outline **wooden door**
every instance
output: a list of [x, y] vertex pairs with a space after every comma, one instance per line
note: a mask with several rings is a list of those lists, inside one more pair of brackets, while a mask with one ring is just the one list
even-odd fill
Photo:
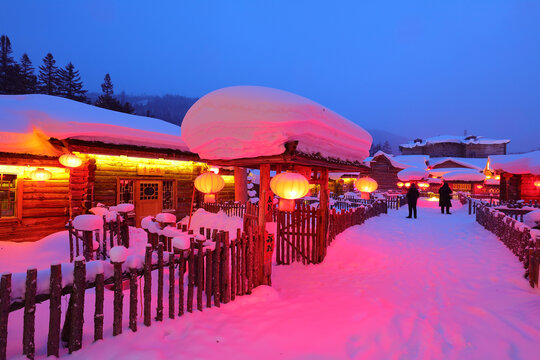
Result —
[[135, 187], [135, 203], [136, 223], [136, 227], [140, 226], [141, 219], [149, 215], [154, 216], [162, 211], [163, 200], [162, 197], [162, 181], [155, 181], [151, 180], [145, 181], [141, 180], [136, 182]]

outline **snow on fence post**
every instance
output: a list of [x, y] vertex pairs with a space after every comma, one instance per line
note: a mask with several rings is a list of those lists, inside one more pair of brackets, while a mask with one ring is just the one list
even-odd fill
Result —
[[[84, 260], [80, 259], [75, 259], [74, 272], [74, 276], [72, 292], [66, 316], [66, 321], [64, 326], [68, 325], [69, 336], [68, 343], [69, 353], [79, 350], [82, 346], [83, 325], [84, 319], [84, 305], [86, 285], [86, 266]], [[70, 321], [67, 320], [69, 315]]]
[[61, 304], [62, 276], [61, 267], [60, 263], [55, 265], [51, 265], [50, 272], [50, 280], [49, 317], [49, 325], [47, 347], [47, 356], [54, 356], [59, 357], [60, 330], [61, 326]]
[[216, 230], [214, 228], [215, 242], [214, 258], [213, 265], [214, 265], [213, 269], [214, 279], [213, 281], [214, 289], [213, 293], [214, 297], [214, 304], [216, 307], [220, 307], [220, 262], [221, 240], [221, 236], [218, 235]]
[[[169, 299], [168, 310], [170, 320], [175, 318], [174, 310], [175, 312], [175, 298], [174, 294], [175, 286], [175, 276], [174, 278], [175, 271], [174, 267], [175, 263], [174, 258], [174, 253], [169, 253], [168, 259], [169, 273], [168, 277], [169, 279], [169, 293], [168, 291]], [[136, 315], [136, 309], [135, 311], [135, 317]]]
[[27, 356], [30, 360], [34, 358], [35, 350], [35, 345], [34, 341], [35, 335], [35, 300], [37, 285], [37, 269], [28, 269], [27, 271], [25, 289], [25, 298], [23, 332], [23, 354]]
[[152, 273], [151, 275], [152, 263], [152, 245], [147, 244], [145, 253], [144, 274], [144, 279], [143, 302], [143, 307], [144, 319], [143, 321], [145, 326], [151, 326], [151, 281]]
[[163, 262], [164, 264], [163, 251], [164, 246], [163, 242], [159, 242], [157, 247], [158, 261], [158, 276], [157, 297], [157, 301], [156, 316], [155, 321], [163, 321], [163, 299], [164, 277]]
[[12, 274], [2, 274], [0, 281], [0, 360], [6, 360], [7, 345], [8, 327], [9, 310], [11, 298], [11, 284]]
[[104, 309], [104, 276], [103, 272], [99, 272], [101, 273], [96, 274], [95, 283], [95, 300], [94, 323], [94, 341], [103, 340]]
[[138, 288], [137, 281], [137, 268], [129, 268], [130, 294], [129, 318], [129, 327], [133, 332], [137, 332], [137, 303], [138, 305], [137, 292]]

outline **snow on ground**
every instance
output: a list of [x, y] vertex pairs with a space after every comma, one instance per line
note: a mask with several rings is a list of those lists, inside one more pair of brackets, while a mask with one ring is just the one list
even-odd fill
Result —
[[[91, 305], [86, 314], [85, 339], [83, 350], [71, 355], [71, 359], [166, 359], [171, 358], [226, 359], [537, 359], [540, 334], [540, 292], [530, 288], [523, 276], [523, 267], [495, 236], [484, 229], [455, 202], [452, 215], [441, 215], [435, 202], [421, 200], [418, 219], [406, 219], [406, 207], [369, 220], [364, 225], [351, 228], [340, 235], [329, 249], [325, 263], [306, 267], [300, 264], [274, 267], [273, 288], [263, 287], [256, 289], [253, 295], [244, 297], [219, 309], [212, 308], [147, 328], [141, 325], [135, 335], [128, 330], [126, 317], [123, 335], [111, 339], [111, 313], [106, 314], [106, 341], [91, 343]], [[41, 305], [37, 316], [44, 318], [48, 308]], [[20, 353], [19, 341], [16, 352], [10, 347], [8, 356]], [[112, 303], [112, 292], [106, 292], [106, 303]], [[87, 298], [87, 304], [93, 304], [93, 298]], [[40, 336], [46, 336], [46, 326]]]

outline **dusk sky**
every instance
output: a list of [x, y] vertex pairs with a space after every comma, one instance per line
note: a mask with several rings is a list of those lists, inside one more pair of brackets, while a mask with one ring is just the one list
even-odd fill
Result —
[[368, 129], [380, 129], [410, 138], [449, 134], [461, 135], [465, 129], [470, 134], [512, 139], [509, 151], [526, 151], [540, 147], [540, 1], [507, 0], [451, 1], [208, 1], [18, 1], [3, 1], [0, 16], [0, 33], [10, 37], [16, 59], [26, 51], [37, 69], [45, 53], [51, 52], [61, 66], [71, 60], [80, 71], [87, 90], [98, 92], [105, 73], [110, 72], [117, 93], [161, 95], [168, 93], [198, 97], [218, 88], [234, 85], [263, 85], [290, 91], [313, 99]]

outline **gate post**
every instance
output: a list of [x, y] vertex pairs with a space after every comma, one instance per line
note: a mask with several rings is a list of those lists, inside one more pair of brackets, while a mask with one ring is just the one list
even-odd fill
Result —
[[264, 256], [265, 244], [265, 238], [267, 214], [268, 213], [267, 204], [268, 197], [271, 196], [270, 187], [270, 164], [260, 164], [260, 178], [259, 201], [258, 228], [258, 233], [256, 238], [255, 255], [255, 262], [256, 264], [255, 269], [254, 286], [263, 285], [271, 285], [271, 257], [269, 258]]

